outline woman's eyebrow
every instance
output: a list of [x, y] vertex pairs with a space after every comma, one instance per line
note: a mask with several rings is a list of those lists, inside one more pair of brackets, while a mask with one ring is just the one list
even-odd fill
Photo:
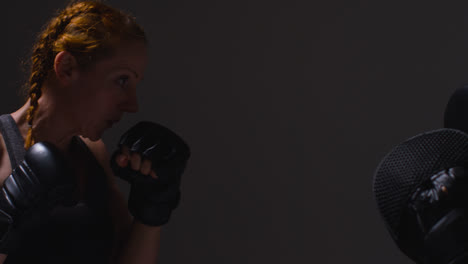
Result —
[[139, 76], [136, 71], [135, 72], [132, 68], [125, 66], [119, 66], [117, 67], [116, 67], [112, 70], [121, 70], [123, 69], [131, 71], [135, 76], [136, 79], [138, 79], [138, 75]]

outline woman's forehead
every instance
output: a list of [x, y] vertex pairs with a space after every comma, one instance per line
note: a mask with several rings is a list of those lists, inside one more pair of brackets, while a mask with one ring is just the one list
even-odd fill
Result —
[[121, 45], [115, 49], [115, 51], [113, 55], [98, 62], [96, 66], [102, 70], [106, 71], [110, 71], [127, 70], [132, 71], [136, 76], [141, 77], [146, 66], [147, 60], [147, 56], [146, 47], [142, 45], [132, 44], [125, 45]]

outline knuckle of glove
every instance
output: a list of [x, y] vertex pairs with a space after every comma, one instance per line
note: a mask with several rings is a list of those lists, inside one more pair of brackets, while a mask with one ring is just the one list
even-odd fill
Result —
[[45, 142], [41, 142], [32, 146], [28, 151], [25, 156], [25, 163], [29, 166], [31, 171], [33, 171], [38, 181], [42, 184], [50, 186], [59, 182], [69, 180], [64, 176], [69, 175], [70, 170], [68, 167], [64, 157], [56, 147], [49, 143]]

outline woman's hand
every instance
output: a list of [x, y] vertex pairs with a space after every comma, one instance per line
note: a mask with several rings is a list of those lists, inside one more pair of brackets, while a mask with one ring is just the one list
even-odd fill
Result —
[[149, 122], [140, 122], [125, 133], [121, 138], [117, 149], [112, 156], [111, 161], [111, 166], [115, 175], [122, 178], [131, 184], [129, 199], [129, 211], [137, 220], [146, 225], [155, 226], [159, 226], [167, 223], [173, 210], [177, 207], [180, 199], [180, 188], [181, 176], [185, 169], [188, 160], [190, 156], [190, 150], [187, 144], [178, 135], [161, 125]]

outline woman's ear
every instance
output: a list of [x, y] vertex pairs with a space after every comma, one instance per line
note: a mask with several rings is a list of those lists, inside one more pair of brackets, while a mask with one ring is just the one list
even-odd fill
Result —
[[61, 51], [55, 56], [54, 65], [54, 70], [56, 77], [57, 81], [63, 85], [67, 86], [71, 84], [78, 76], [79, 72], [78, 71], [78, 65], [76, 60], [74, 56], [70, 52], [66, 51]]

